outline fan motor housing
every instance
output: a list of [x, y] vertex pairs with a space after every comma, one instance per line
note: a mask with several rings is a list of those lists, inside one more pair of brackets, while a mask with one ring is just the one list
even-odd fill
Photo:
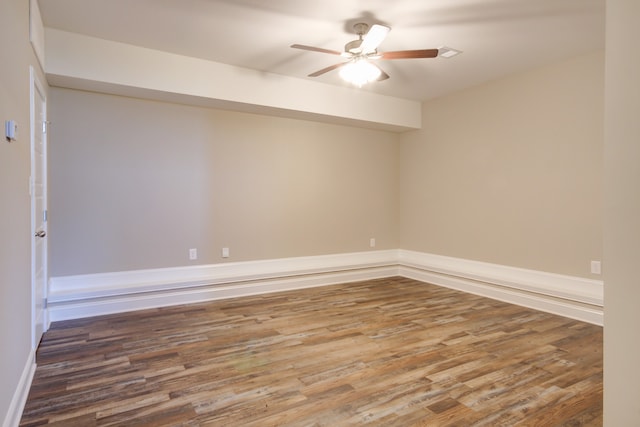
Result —
[[345, 46], [345, 51], [353, 54], [357, 54], [361, 52], [360, 46], [361, 46], [363, 39], [363, 35], [366, 34], [369, 28], [369, 25], [365, 23], [356, 23], [353, 27], [355, 32], [359, 37], [358, 39], [348, 42]]
[[359, 39], [348, 42], [345, 46], [345, 51], [348, 52], [356, 54], [361, 52], [360, 47], [362, 43], [362, 39]]

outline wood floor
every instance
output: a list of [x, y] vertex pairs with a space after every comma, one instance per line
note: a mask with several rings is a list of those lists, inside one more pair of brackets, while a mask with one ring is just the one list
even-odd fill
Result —
[[340, 426], [363, 425], [392, 426], [602, 426], [602, 328], [576, 321], [399, 277], [348, 284], [55, 323], [45, 335], [37, 356], [38, 365], [20, 426], [102, 426]]

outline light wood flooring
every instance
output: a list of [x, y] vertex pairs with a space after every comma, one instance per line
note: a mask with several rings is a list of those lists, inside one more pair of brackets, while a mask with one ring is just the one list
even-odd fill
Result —
[[403, 278], [388, 278], [355, 283], [158, 309], [54, 323], [44, 337], [36, 358], [38, 365], [20, 426], [93, 426], [437, 426], [594, 426], [602, 424], [602, 328], [597, 326]]

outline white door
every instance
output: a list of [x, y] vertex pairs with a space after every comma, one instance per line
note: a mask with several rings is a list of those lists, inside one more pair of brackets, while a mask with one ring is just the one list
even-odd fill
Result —
[[46, 133], [47, 129], [46, 110], [46, 95], [34, 72], [34, 68], [31, 68], [31, 176], [30, 188], [31, 198], [32, 274], [32, 347], [36, 349], [47, 326], [46, 309], [47, 263], [47, 183], [46, 179], [47, 161], [47, 146]]

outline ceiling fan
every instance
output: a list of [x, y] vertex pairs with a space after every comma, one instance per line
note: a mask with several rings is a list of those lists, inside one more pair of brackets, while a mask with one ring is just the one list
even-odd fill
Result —
[[318, 52], [341, 56], [348, 59], [346, 62], [338, 63], [309, 74], [308, 77], [317, 77], [330, 71], [340, 69], [340, 74], [342, 78], [358, 86], [374, 81], [380, 81], [388, 79], [389, 75], [370, 61], [378, 59], [387, 60], [425, 58], [433, 58], [438, 56], [439, 49], [426, 49], [383, 52], [378, 52], [377, 48], [386, 37], [391, 28], [380, 24], [373, 24], [369, 30], [369, 25], [365, 23], [355, 23], [354, 29], [359, 38], [349, 42], [344, 46], [344, 52], [298, 44], [291, 45], [292, 48]]

